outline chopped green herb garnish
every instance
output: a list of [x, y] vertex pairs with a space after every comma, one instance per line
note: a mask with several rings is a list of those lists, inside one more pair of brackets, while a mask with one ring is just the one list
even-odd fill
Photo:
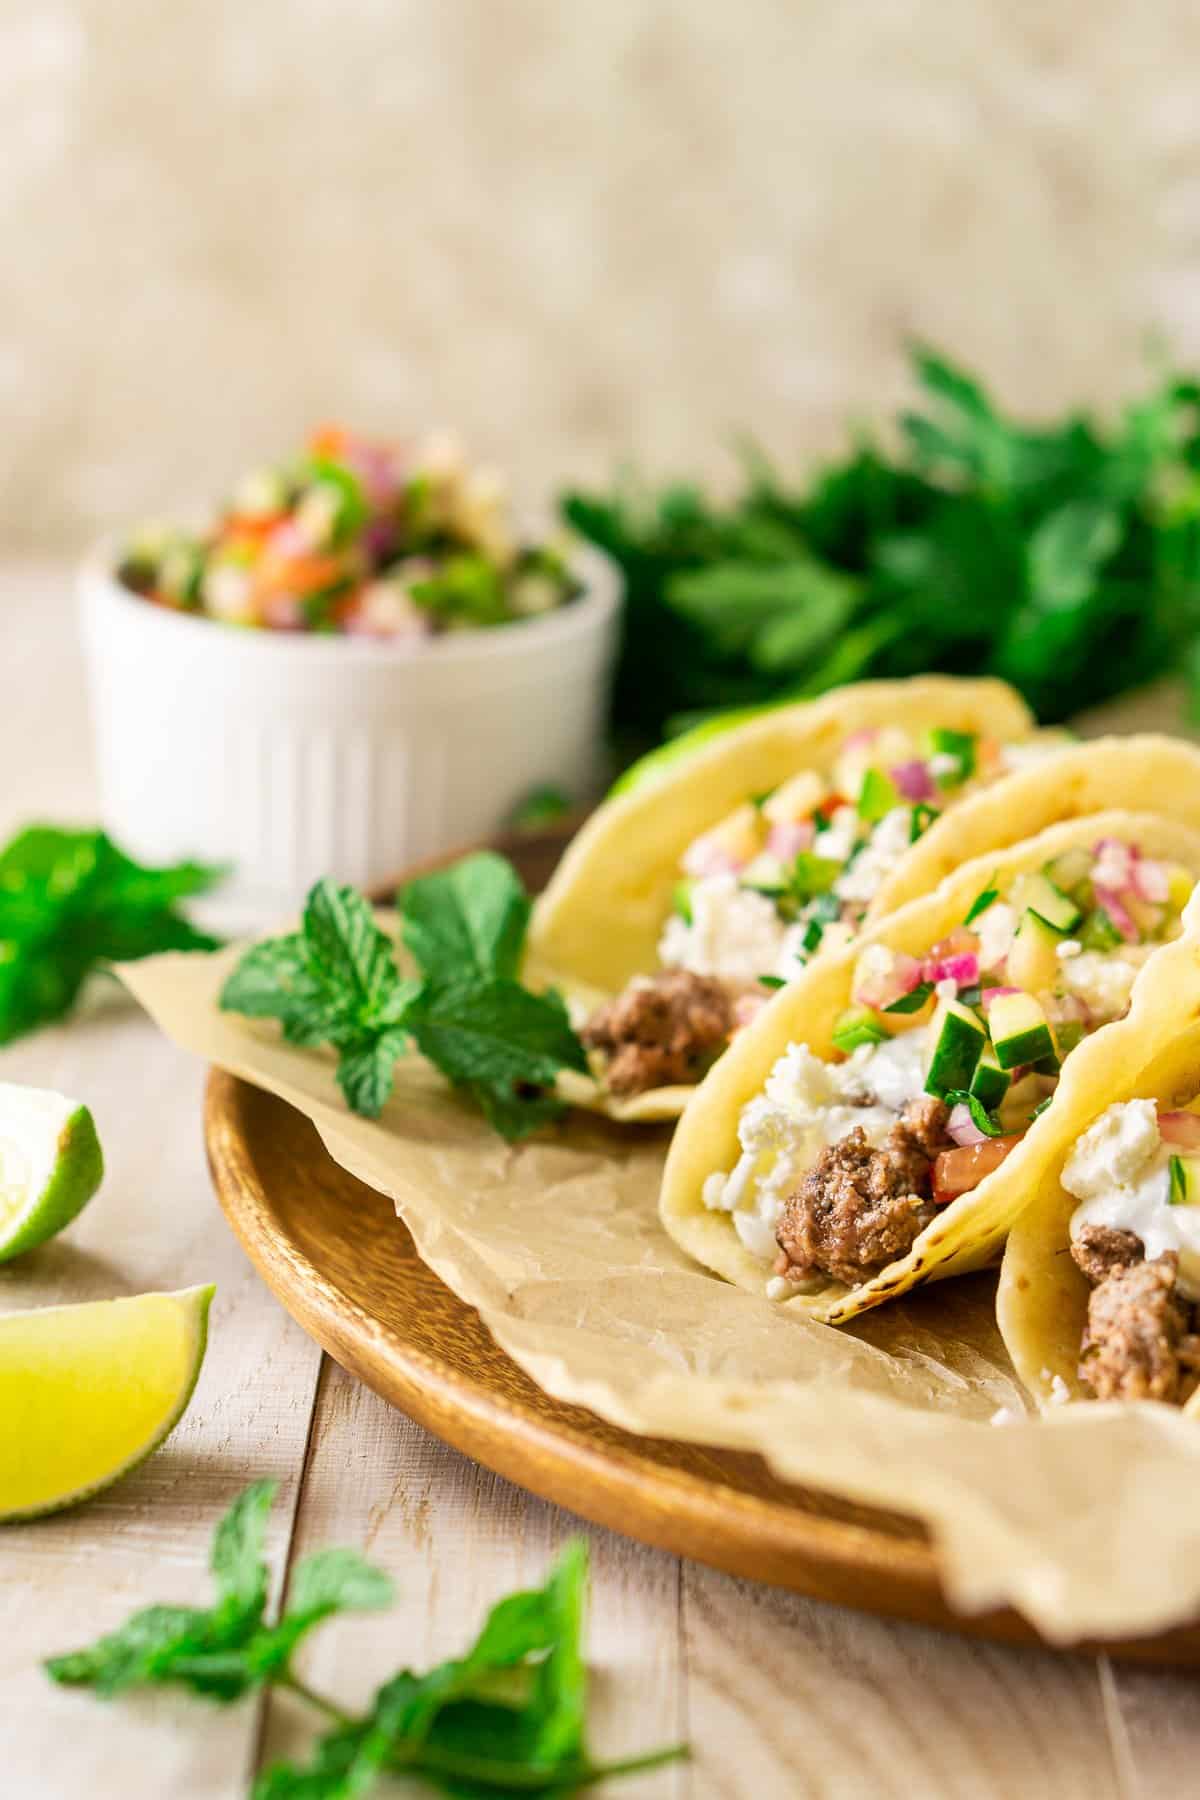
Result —
[[860, 818], [869, 823], [876, 823], [901, 804], [901, 795], [890, 777], [878, 769], [868, 768], [863, 777], [856, 808]]
[[1031, 1114], [1031, 1121], [1039, 1117], [1051, 1105], [1054, 1098], [1053, 1093], [1043, 1098], [1033, 1110]]
[[999, 896], [999, 890], [994, 886], [989, 884], [977, 894], [966, 914], [964, 920], [964, 925], [969, 925], [978, 917], [989, 909]]
[[786, 986], [786, 979], [772, 974], [763, 974], [756, 977], [759, 986], [772, 990], [776, 990]]
[[690, 926], [694, 921], [692, 891], [693, 883], [689, 880], [681, 880], [675, 884], [673, 891], [673, 911]]
[[935, 772], [935, 778], [941, 787], [961, 785], [976, 771], [977, 739], [975, 734], [957, 731], [949, 728], [939, 727], [933, 729], [930, 734], [931, 753], [935, 756], [952, 758], [956, 765], [953, 771], [940, 775]]
[[884, 1012], [896, 1014], [911, 1014], [920, 1010], [928, 1001], [934, 990], [934, 984], [929, 981], [921, 981], [908, 993], [882, 1008]]
[[1077, 934], [1078, 939], [1084, 950], [1108, 950], [1116, 947], [1123, 942], [1122, 935], [1104, 907], [1096, 907], [1087, 914]]
[[563, 1796], [608, 1780], [652, 1769], [688, 1754], [680, 1744], [606, 1764], [593, 1760], [586, 1746], [587, 1673], [582, 1647], [588, 1552], [582, 1540], [567, 1546], [543, 1588], [512, 1594], [491, 1609], [474, 1644], [462, 1656], [420, 1674], [404, 1669], [378, 1689], [365, 1715], [351, 1715], [316, 1692], [293, 1671], [294, 1652], [313, 1628], [340, 1613], [383, 1608], [393, 1601], [392, 1581], [351, 1549], [326, 1549], [303, 1558], [290, 1573], [282, 1614], [274, 1625], [266, 1621], [269, 1573], [264, 1557], [267, 1516], [277, 1485], [266, 1480], [247, 1489], [217, 1528], [210, 1561], [217, 1592], [211, 1608], [151, 1605], [85, 1649], [47, 1660], [45, 1670], [59, 1684], [87, 1688], [106, 1699], [137, 1687], [181, 1686], [218, 1703], [230, 1703], [257, 1689], [281, 1688], [318, 1711], [325, 1729], [307, 1766], [281, 1762], [256, 1782], [252, 1800], [347, 1800], [373, 1792], [380, 1778], [403, 1773], [418, 1775], [446, 1794], [507, 1800], [524, 1793]]
[[1174, 1205], [1187, 1204], [1187, 1176], [1183, 1159], [1177, 1155], [1171, 1155], [1169, 1159], [1169, 1204]]
[[992, 1137], [1003, 1135], [1004, 1129], [997, 1117], [986, 1109], [976, 1095], [966, 1090], [956, 1089], [946, 1093], [943, 1098], [948, 1106], [962, 1105], [966, 1106], [970, 1114], [972, 1122], [985, 1136]]
[[565, 1111], [552, 1092], [559, 1070], [587, 1071], [586, 1053], [556, 992], [533, 993], [516, 979], [531, 908], [518, 876], [505, 859], [486, 851], [411, 883], [400, 898], [402, 939], [420, 970], [421, 979], [401, 978], [390, 938], [377, 926], [370, 904], [354, 890], [323, 879], [310, 892], [300, 931], [252, 946], [221, 989], [221, 1009], [279, 1021], [289, 1043], [306, 1046], [328, 1043], [338, 1051], [337, 1079], [352, 1110], [376, 1118], [390, 1094], [397, 1059], [413, 1046], [481, 1108], [495, 1129], [510, 1140], [521, 1139]]
[[912, 806], [909, 838], [910, 844], [915, 844], [940, 816], [939, 810], [925, 803], [918, 803]]

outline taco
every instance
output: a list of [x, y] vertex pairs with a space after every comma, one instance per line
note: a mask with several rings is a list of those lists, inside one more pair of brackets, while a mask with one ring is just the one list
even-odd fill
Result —
[[1158, 946], [1179, 936], [1182, 909], [1200, 872], [1200, 832], [1154, 815], [1112, 811], [1054, 826], [1031, 839], [965, 865], [933, 891], [865, 930], [856, 944], [822, 958], [772, 1000], [709, 1073], [685, 1114], [668, 1156], [659, 1205], [665, 1228], [698, 1261], [740, 1285], [837, 1324], [917, 1284], [983, 1266], [995, 1258], [1024, 1201], [1028, 1176], [1059, 1126], [1059, 1074], [1082, 1041], [1125, 1014], [1138, 972]]
[[1058, 1133], [1048, 1136], [1028, 1179], [1027, 1205], [1014, 1227], [1003, 1260], [997, 1303], [1000, 1327], [1016, 1370], [1043, 1410], [1075, 1398], [1160, 1400], [1200, 1415], [1200, 932], [1200, 919], [1189, 918], [1185, 936], [1153, 956], [1136, 981], [1129, 1015], [1082, 1048], [1063, 1076]]
[[676, 1117], [700, 1075], [767, 992], [767, 984], [795, 976], [816, 951], [849, 940], [883, 881], [944, 809], [957, 807], [1030, 755], [1059, 746], [1060, 736], [1035, 733], [1029, 713], [1014, 691], [998, 681], [927, 677], [846, 687], [814, 702], [774, 709], [706, 741], [677, 761], [656, 752], [647, 771], [602, 806], [577, 836], [534, 910], [525, 979], [562, 990], [589, 1044], [609, 1111], [624, 1118]]

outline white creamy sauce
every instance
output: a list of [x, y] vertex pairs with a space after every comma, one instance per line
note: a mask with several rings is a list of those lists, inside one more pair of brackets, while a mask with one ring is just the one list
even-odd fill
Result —
[[1081, 1202], [1069, 1221], [1072, 1239], [1088, 1224], [1135, 1232], [1144, 1245], [1146, 1257], [1151, 1260], [1168, 1250], [1179, 1253], [1179, 1287], [1191, 1298], [1200, 1300], [1200, 1207], [1170, 1205], [1169, 1147], [1160, 1138], [1154, 1101], [1136, 1100], [1110, 1106], [1078, 1140], [1064, 1166], [1061, 1179], [1064, 1188]]
[[740, 1240], [757, 1258], [769, 1265], [778, 1253], [774, 1234], [786, 1199], [824, 1146], [837, 1142], [857, 1126], [877, 1148], [907, 1103], [923, 1094], [929, 1028], [922, 1025], [877, 1045], [862, 1046], [844, 1063], [825, 1062], [803, 1044], [792, 1044], [774, 1065], [762, 1093], [743, 1107], [737, 1130], [742, 1153], [730, 1174], [712, 1173], [703, 1184], [702, 1197], [707, 1209], [729, 1212]]

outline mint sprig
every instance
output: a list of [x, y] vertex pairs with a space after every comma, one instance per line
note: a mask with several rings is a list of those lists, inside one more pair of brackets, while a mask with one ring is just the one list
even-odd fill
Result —
[[181, 1685], [216, 1702], [231, 1703], [256, 1688], [283, 1687], [316, 1709], [330, 1727], [318, 1738], [309, 1764], [278, 1763], [258, 1780], [253, 1800], [354, 1800], [369, 1793], [383, 1775], [405, 1772], [421, 1776], [442, 1793], [491, 1800], [534, 1794], [558, 1796], [682, 1758], [686, 1747], [673, 1746], [608, 1764], [593, 1760], [586, 1745], [587, 1672], [582, 1650], [588, 1552], [581, 1541], [568, 1546], [542, 1588], [512, 1594], [493, 1607], [467, 1653], [422, 1673], [403, 1669], [379, 1688], [366, 1715], [351, 1715], [307, 1686], [291, 1665], [295, 1649], [313, 1626], [341, 1612], [383, 1607], [393, 1598], [390, 1579], [350, 1549], [325, 1549], [300, 1561], [292, 1573], [283, 1613], [273, 1626], [264, 1620], [270, 1573], [263, 1559], [267, 1518], [277, 1484], [267, 1481], [246, 1489], [217, 1529], [210, 1561], [218, 1593], [211, 1608], [147, 1607], [89, 1648], [48, 1660], [45, 1671], [59, 1684], [89, 1688], [105, 1699], [138, 1686]]
[[179, 903], [214, 886], [224, 871], [191, 861], [160, 868], [142, 866], [123, 853], [103, 831], [36, 825], [19, 832], [0, 853], [0, 1043], [8, 1042], [71, 1012], [89, 975], [111, 964], [169, 950], [212, 949], [217, 940], [195, 929], [179, 911]]
[[337, 1078], [351, 1110], [377, 1118], [392, 1090], [396, 1061], [414, 1047], [478, 1104], [497, 1131], [515, 1142], [564, 1112], [552, 1089], [561, 1068], [587, 1072], [586, 1055], [557, 993], [533, 993], [517, 979], [530, 913], [529, 899], [511, 865], [498, 855], [484, 851], [409, 884], [400, 900], [402, 937], [420, 972], [420, 980], [401, 977], [391, 939], [378, 926], [368, 902], [353, 889], [322, 880], [310, 892], [300, 931], [251, 947], [227, 980], [220, 995], [221, 1009], [279, 1021], [288, 1041], [304, 1047], [328, 1042], [338, 1051]]

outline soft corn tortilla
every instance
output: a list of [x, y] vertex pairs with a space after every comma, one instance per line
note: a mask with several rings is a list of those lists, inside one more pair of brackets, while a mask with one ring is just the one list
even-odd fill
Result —
[[[817, 700], [772, 710], [710, 740], [677, 764], [665, 764], [650, 780], [605, 802], [576, 836], [533, 911], [524, 976], [533, 985], [558, 987], [574, 1008], [591, 1010], [623, 989], [633, 977], [657, 970], [659, 937], [671, 907], [680, 858], [691, 843], [755, 793], [770, 789], [807, 768], [827, 773], [849, 736], [858, 730], [893, 725], [913, 732], [938, 727], [988, 734], [1009, 743], [1030, 737], [1036, 727], [1020, 697], [1002, 681], [931, 676], [847, 686]], [[582, 1079], [564, 1082], [562, 1092], [576, 1104], [598, 1108], [617, 1120], [631, 1122], [677, 1118], [696, 1089], [690, 1085], [653, 1090], [621, 1099]]]
[[873, 921], [928, 893], [964, 862], [1021, 841], [1059, 822], [1113, 808], [1148, 808], [1200, 831], [1200, 746], [1160, 734], [1106, 737], [1070, 745], [1056, 751], [1051, 763], [1040, 761], [992, 783], [972, 797], [948, 809], [929, 828], [885, 880], [867, 911]]
[[[780, 992], [733, 1042], [697, 1090], [676, 1133], [666, 1162], [659, 1213], [669, 1234], [699, 1262], [743, 1288], [762, 1293], [769, 1270], [742, 1245], [728, 1213], [707, 1210], [700, 1195], [707, 1175], [732, 1170], [739, 1154], [738, 1123], [742, 1108], [762, 1090], [775, 1063], [791, 1043], [805, 1043], [818, 1056], [831, 1057], [834, 1022], [850, 1001], [854, 968], [867, 942], [920, 957], [962, 920], [979, 891], [995, 879], [1000, 887], [1071, 848], [1111, 836], [1134, 840], [1148, 852], [1200, 872], [1200, 831], [1153, 814], [1112, 811], [1055, 826], [1020, 844], [964, 865], [931, 894], [914, 901], [864, 933], [846, 950], [815, 960], [798, 980]], [[986, 1266], [997, 1257], [1010, 1227], [1028, 1199], [1028, 1182], [1059, 1141], [1073, 1141], [1078, 1077], [1071, 1075], [1082, 1045], [1065, 1061], [1063, 1078], [1053, 1100], [996, 1172], [941, 1210], [905, 1256], [853, 1290], [834, 1283], [815, 1295], [799, 1295], [779, 1304], [838, 1325], [922, 1283]]]
[[[1110, 1105], [1134, 1099], [1154, 1099], [1172, 1111], [1190, 1107], [1200, 1095], [1200, 914], [1191, 902], [1184, 936], [1152, 956], [1138, 977], [1129, 1014], [1083, 1043], [1067, 1062], [1054, 1109], [1060, 1113], [1057, 1133], [1045, 1135], [1037, 1161], [1026, 1170], [1025, 1206], [1010, 1235], [1002, 1264], [997, 1300], [998, 1322], [1015, 1369], [1044, 1412], [1064, 1400], [1089, 1397], [1076, 1375], [1090, 1287], [1069, 1256], [1069, 1222], [1079, 1202], [1061, 1184], [1062, 1167], [1078, 1139]], [[1182, 1409], [1190, 1416], [1200, 1416], [1200, 1391]]]

